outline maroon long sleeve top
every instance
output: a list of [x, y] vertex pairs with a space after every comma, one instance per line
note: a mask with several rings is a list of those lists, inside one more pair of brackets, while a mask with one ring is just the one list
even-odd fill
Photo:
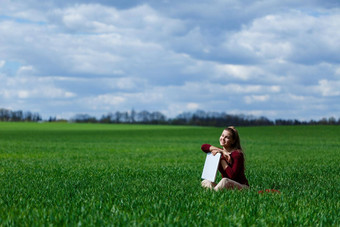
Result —
[[[230, 154], [232, 162], [230, 163], [224, 170], [220, 162], [218, 169], [222, 176], [222, 178], [228, 178], [237, 182], [241, 184], [244, 184], [249, 186], [247, 178], [245, 176], [244, 157], [243, 153], [238, 151], [237, 149]], [[206, 153], [212, 152], [210, 150], [211, 145], [209, 144], [204, 144], [201, 147], [202, 151]], [[221, 155], [221, 159], [225, 159], [223, 155]]]

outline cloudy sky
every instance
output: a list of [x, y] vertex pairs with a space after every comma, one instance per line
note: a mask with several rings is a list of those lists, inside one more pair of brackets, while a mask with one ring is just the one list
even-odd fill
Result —
[[333, 116], [340, 118], [340, 2], [336, 0], [264, 0], [260, 1], [242, 0], [112, 0], [44, 0], [0, 0], [0, 108], [38, 112], [46, 119], [50, 116], [69, 118], [78, 113], [86, 113], [98, 117], [109, 112], [136, 110], [160, 111], [168, 117], [173, 117], [182, 112], [199, 110], [259, 116], [265, 116], [271, 119], [281, 118], [307, 120]]

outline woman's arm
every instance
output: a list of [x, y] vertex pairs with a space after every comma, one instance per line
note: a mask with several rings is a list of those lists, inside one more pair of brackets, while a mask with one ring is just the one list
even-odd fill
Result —
[[235, 152], [234, 152], [232, 156], [233, 158], [233, 163], [231, 166], [227, 165], [223, 166], [222, 161], [221, 163], [224, 171], [226, 172], [230, 179], [234, 179], [238, 174], [244, 167], [244, 158], [242, 154], [243, 153]]
[[209, 150], [213, 155], [216, 155], [217, 153], [221, 153], [225, 160], [226, 160], [227, 164], [231, 164], [231, 159], [230, 154], [229, 154], [221, 148], [210, 145]]
[[213, 146], [210, 146], [210, 149], [209, 149], [212, 154], [215, 155], [218, 153], [222, 153], [223, 155], [223, 149]]
[[208, 153], [210, 152], [214, 155], [216, 155], [218, 153], [223, 153], [223, 149], [213, 146], [209, 144], [203, 144], [201, 147], [202, 151], [206, 152], [204, 153]]
[[206, 153], [209, 153], [210, 151], [210, 146], [212, 145], [208, 144], [204, 144], [201, 146], [201, 150]]

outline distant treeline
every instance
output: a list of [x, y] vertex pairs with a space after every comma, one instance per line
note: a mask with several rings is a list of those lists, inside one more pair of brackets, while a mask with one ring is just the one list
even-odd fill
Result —
[[41, 116], [37, 113], [33, 113], [29, 111], [23, 112], [25, 111], [20, 110], [16, 111], [12, 111], [7, 109], [0, 108], [0, 121], [24, 121], [33, 122], [37, 122], [42, 120]]
[[[162, 113], [157, 111], [153, 112], [146, 111], [136, 112], [135, 110], [122, 112], [118, 111], [102, 115], [99, 119], [93, 116], [86, 114], [78, 114], [68, 120], [64, 119], [58, 119], [55, 117], [50, 117], [47, 121], [51, 122], [60, 121], [65, 121], [81, 123], [98, 123], [117, 124], [121, 123], [130, 124], [149, 124], [184, 125], [209, 126], [214, 126], [221, 127], [229, 125], [242, 126], [258, 126], [281, 125], [340, 125], [340, 118], [336, 119], [335, 117], [325, 118], [318, 120], [303, 121], [297, 120], [276, 119], [274, 122], [265, 117], [257, 117], [249, 115], [245, 115], [241, 114], [237, 115], [215, 112], [206, 112], [198, 109], [196, 112], [185, 112], [178, 115], [174, 118], [168, 118]], [[31, 113], [30, 111], [24, 112], [20, 110], [18, 112], [0, 108], [0, 121], [31, 121], [35, 122], [42, 121], [41, 116], [37, 113]]]
[[89, 122], [94, 123], [114, 123], [151, 124], [183, 125], [210, 126], [214, 126], [221, 127], [229, 125], [242, 126], [258, 126], [281, 125], [340, 125], [340, 117], [338, 120], [333, 117], [327, 118], [323, 118], [319, 120], [302, 121], [294, 119], [294, 120], [277, 119], [273, 121], [265, 117], [257, 117], [249, 115], [245, 115], [241, 114], [237, 115], [215, 112], [206, 112], [198, 109], [196, 112], [185, 112], [178, 115], [174, 118], [168, 118], [163, 114], [157, 111], [153, 112], [144, 111], [138, 112], [133, 110], [128, 112], [115, 112], [104, 115], [99, 119], [93, 116], [86, 114], [78, 114], [70, 120], [72, 122], [85, 123]]

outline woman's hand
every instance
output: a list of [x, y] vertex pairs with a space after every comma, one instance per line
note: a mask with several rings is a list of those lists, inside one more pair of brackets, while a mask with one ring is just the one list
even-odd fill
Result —
[[230, 154], [224, 151], [223, 152], [222, 154], [228, 163], [231, 164], [232, 160]]
[[218, 153], [222, 153], [223, 151], [224, 150], [217, 147], [211, 146], [210, 149], [211, 152], [214, 156]]
[[215, 156], [218, 152], [219, 154], [219, 150], [218, 149], [215, 149], [211, 150], [211, 153]]

